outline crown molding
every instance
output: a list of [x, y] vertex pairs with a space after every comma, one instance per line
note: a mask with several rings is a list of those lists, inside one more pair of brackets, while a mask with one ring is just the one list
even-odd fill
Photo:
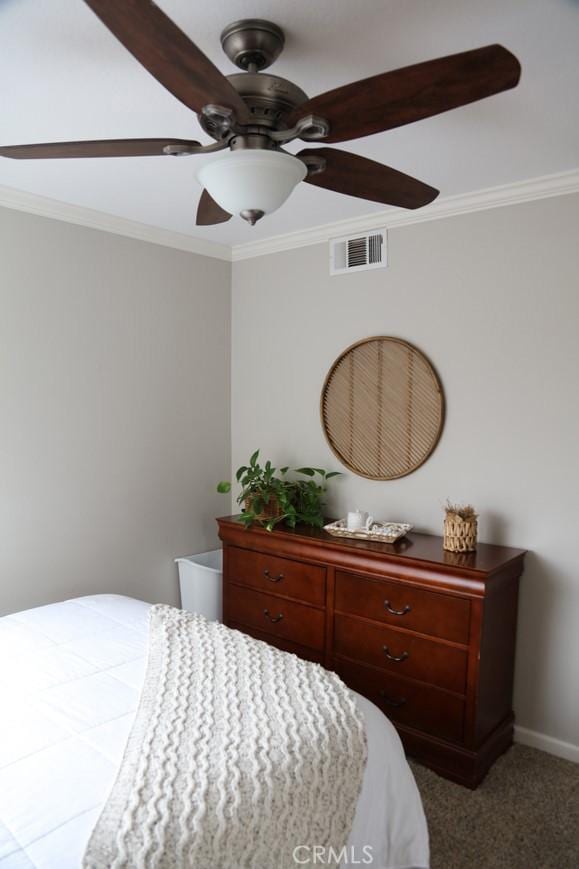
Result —
[[88, 208], [71, 204], [12, 188], [0, 186], [0, 207], [21, 211], [102, 231], [146, 242], [231, 262], [231, 246], [201, 239], [141, 223]]
[[301, 231], [284, 234], [258, 241], [232, 246], [232, 261], [238, 261], [325, 242], [329, 239], [380, 228], [396, 228], [493, 208], [519, 204], [529, 201], [579, 192], [579, 169], [476, 191], [471, 193], [439, 198], [432, 204], [417, 211], [390, 208], [349, 219], [316, 226]]
[[12, 188], [0, 186], [0, 207], [17, 210], [184, 251], [227, 261], [238, 261], [326, 242], [333, 238], [380, 228], [393, 228], [536, 200], [579, 192], [579, 169], [458, 195], [440, 198], [432, 204], [417, 211], [391, 208], [350, 219], [325, 224], [245, 244], [230, 246], [156, 227], [80, 206], [74, 205]]

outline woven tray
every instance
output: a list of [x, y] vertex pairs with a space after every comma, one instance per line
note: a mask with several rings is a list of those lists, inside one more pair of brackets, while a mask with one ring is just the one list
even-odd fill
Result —
[[353, 539], [376, 541], [384, 543], [392, 543], [405, 536], [413, 528], [412, 524], [385, 522], [374, 522], [369, 530], [359, 530], [353, 531], [347, 529], [347, 524], [345, 519], [340, 519], [323, 527], [325, 531], [334, 536]]

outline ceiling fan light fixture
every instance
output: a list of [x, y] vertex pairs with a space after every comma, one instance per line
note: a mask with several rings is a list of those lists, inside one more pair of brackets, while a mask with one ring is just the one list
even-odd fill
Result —
[[197, 179], [221, 208], [233, 215], [240, 215], [253, 225], [257, 219], [278, 209], [288, 198], [297, 184], [306, 178], [307, 170], [304, 162], [294, 156], [277, 151], [259, 149], [255, 150], [231, 151], [205, 164], [197, 173]]

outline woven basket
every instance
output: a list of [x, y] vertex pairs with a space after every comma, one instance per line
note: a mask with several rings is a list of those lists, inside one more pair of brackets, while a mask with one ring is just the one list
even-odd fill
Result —
[[475, 518], [465, 520], [455, 515], [445, 517], [444, 528], [444, 537], [443, 548], [448, 551], [453, 552], [468, 552], [476, 550], [477, 540], [477, 519]]
[[[270, 496], [268, 504], [264, 504], [262, 512], [258, 515], [256, 515], [256, 521], [264, 521], [281, 516], [283, 512], [275, 496]], [[253, 498], [249, 497], [244, 502], [245, 510], [251, 512], [252, 510]], [[259, 495], [258, 495], [258, 497], [264, 497]]]

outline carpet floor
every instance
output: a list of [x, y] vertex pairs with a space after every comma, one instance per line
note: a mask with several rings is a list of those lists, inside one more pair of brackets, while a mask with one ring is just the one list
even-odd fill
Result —
[[429, 826], [431, 850], [431, 869], [579, 869], [579, 765], [521, 745], [515, 745], [499, 759], [476, 791], [471, 791], [448, 781], [411, 760], [411, 765], [422, 797]]

